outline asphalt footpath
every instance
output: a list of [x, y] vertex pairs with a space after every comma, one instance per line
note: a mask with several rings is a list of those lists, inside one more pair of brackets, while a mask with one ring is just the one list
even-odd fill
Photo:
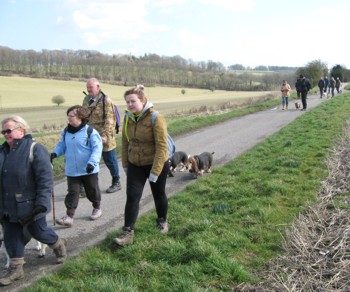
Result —
[[[297, 110], [294, 105], [295, 100], [290, 100], [288, 110], [282, 110], [281, 106], [234, 119], [180, 136], [173, 137], [177, 151], [183, 151], [191, 155], [199, 154], [204, 151], [215, 152], [214, 156], [213, 169], [222, 166], [236, 157], [279, 130], [307, 111]], [[67, 228], [54, 224], [53, 211], [47, 217], [48, 223], [62, 238], [66, 238], [68, 242], [68, 255], [70, 259], [79, 255], [82, 251], [103, 241], [109, 232], [120, 230], [123, 225], [124, 208], [126, 200], [125, 188], [126, 178], [120, 163], [120, 171], [122, 190], [115, 193], [107, 194], [106, 189], [111, 185], [111, 177], [107, 168], [102, 163], [99, 179], [102, 196], [101, 208], [103, 213], [102, 217], [95, 221], [89, 220], [92, 210], [92, 204], [85, 198], [81, 198], [77, 209], [72, 228]], [[34, 242], [32, 241], [26, 246], [25, 262], [25, 278], [7, 287], [0, 287], [0, 291], [19, 291], [35, 282], [40, 277], [53, 272], [60, 268], [60, 265], [55, 265], [55, 257], [51, 249], [47, 248], [47, 255], [43, 258], [38, 258], [37, 253], [34, 249]], [[197, 181], [188, 171], [183, 172], [176, 172], [174, 177], [168, 177], [166, 189], [169, 197], [184, 189], [187, 184]], [[63, 179], [55, 183], [54, 194], [55, 218], [59, 218], [65, 215], [64, 199], [67, 191], [67, 181]], [[147, 182], [141, 201], [139, 220], [141, 215], [154, 209], [153, 199]], [[307, 100], [308, 104], [308, 110], [328, 100], [317, 95], [309, 95]], [[4, 266], [5, 262], [4, 254], [0, 254], [0, 266]], [[135, 240], [137, 242], [137, 225], [136, 223]], [[171, 217], [168, 219], [171, 227]], [[169, 206], [171, 209], [171, 200]]]

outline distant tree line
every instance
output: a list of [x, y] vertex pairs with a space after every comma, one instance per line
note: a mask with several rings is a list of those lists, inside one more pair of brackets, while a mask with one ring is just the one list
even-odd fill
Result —
[[274, 90], [280, 86], [282, 80], [295, 79], [298, 68], [271, 66], [259, 66], [253, 69], [238, 65], [232, 65], [227, 68], [219, 62], [209, 61], [195, 62], [191, 60], [187, 60], [179, 56], [168, 57], [155, 54], [146, 54], [140, 57], [129, 55], [108, 55], [92, 50], [43, 50], [39, 52], [32, 50], [16, 50], [6, 47], [0, 46], [0, 74], [9, 76], [14, 74], [36, 78], [44, 78], [66, 80], [84, 80], [93, 76], [106, 83], [129, 86], [141, 83], [147, 86], [166, 86], [225, 90], [244, 91], [255, 91]]

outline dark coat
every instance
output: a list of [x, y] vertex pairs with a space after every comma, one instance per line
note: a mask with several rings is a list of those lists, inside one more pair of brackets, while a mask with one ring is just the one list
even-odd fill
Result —
[[301, 87], [300, 91], [303, 93], [307, 93], [311, 88], [311, 84], [309, 80], [308, 79], [304, 77], [301, 81]]
[[321, 89], [323, 89], [325, 85], [325, 81], [322, 79], [320, 79], [318, 83], [318, 87]]
[[6, 141], [0, 147], [0, 221], [5, 216], [9, 217], [10, 222], [17, 222], [32, 213], [33, 209], [37, 206], [43, 206], [47, 212], [40, 213], [35, 216], [35, 220], [44, 216], [51, 211], [51, 197], [53, 185], [53, 172], [49, 154], [46, 148], [40, 144], [35, 144], [33, 151], [33, 161], [30, 163], [30, 147], [33, 142], [32, 136], [28, 134], [21, 139], [15, 140], [11, 152]]

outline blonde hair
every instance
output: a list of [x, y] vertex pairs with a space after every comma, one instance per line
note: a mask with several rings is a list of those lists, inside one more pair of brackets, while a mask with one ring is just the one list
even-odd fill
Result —
[[145, 104], [147, 102], [147, 98], [144, 92], [144, 85], [139, 84], [134, 87], [128, 90], [124, 93], [124, 100], [128, 95], [132, 94], [136, 94], [141, 101], [141, 102]]
[[2, 120], [1, 125], [2, 123], [2, 128], [3, 128], [5, 124], [11, 121], [15, 123], [16, 127], [23, 129], [24, 133], [24, 134], [28, 134], [30, 130], [30, 128], [28, 124], [22, 117], [15, 115], [11, 116], [10, 116]]

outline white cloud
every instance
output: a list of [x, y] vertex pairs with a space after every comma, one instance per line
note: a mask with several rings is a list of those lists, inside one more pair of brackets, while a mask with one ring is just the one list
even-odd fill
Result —
[[244, 11], [251, 10], [254, 6], [253, 0], [199, 0], [197, 1], [201, 4], [207, 5], [207, 4], [215, 6], [218, 6], [235, 11]]
[[206, 44], [206, 39], [196, 34], [190, 32], [186, 30], [179, 30], [176, 35], [177, 35], [177, 39], [184, 45], [194, 47], [200, 47]]
[[167, 26], [163, 24], [153, 24], [146, 20], [148, 13], [146, 9], [146, 4], [150, 1], [144, 0], [134, 0], [124, 1], [119, 0], [115, 1], [104, 0], [97, 2], [98, 1], [83, 0], [67, 0], [76, 9], [71, 12], [72, 21], [77, 29], [81, 33], [81, 37], [87, 44], [94, 45], [100, 44], [109, 40], [131, 40], [141, 38], [143, 37], [142, 33], [155, 32], [163, 32], [168, 30]]

